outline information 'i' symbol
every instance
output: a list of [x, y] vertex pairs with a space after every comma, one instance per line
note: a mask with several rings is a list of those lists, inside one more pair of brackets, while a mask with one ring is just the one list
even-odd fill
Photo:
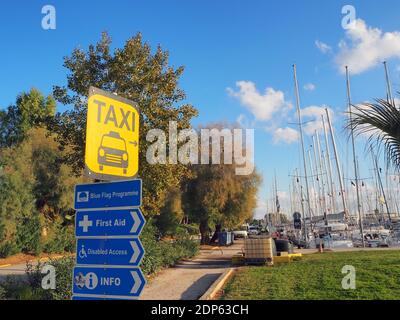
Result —
[[88, 289], [92, 289], [96, 288], [98, 283], [98, 279], [96, 274], [92, 272], [91, 272], [86, 275], [86, 279], [85, 284]]

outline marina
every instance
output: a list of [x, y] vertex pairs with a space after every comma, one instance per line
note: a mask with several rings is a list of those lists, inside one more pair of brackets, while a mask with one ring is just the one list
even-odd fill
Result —
[[[365, 178], [360, 177], [359, 157], [365, 155], [358, 155], [356, 149], [356, 139], [358, 135], [354, 132], [353, 121], [354, 106], [351, 98], [350, 75], [349, 67], [345, 68], [346, 73], [347, 124], [348, 138], [351, 148], [351, 162], [347, 162], [345, 167], [340, 159], [335, 134], [328, 107], [325, 108], [325, 114], [321, 114], [321, 130], [316, 130], [309, 140], [312, 144], [306, 145], [303, 129], [298, 80], [297, 76], [296, 65], [293, 65], [293, 71], [299, 134], [300, 157], [302, 164], [301, 168], [295, 168], [290, 174], [291, 182], [289, 188], [290, 207], [291, 213], [287, 215], [283, 213], [280, 205], [276, 170], [274, 174], [271, 199], [273, 212], [265, 215], [262, 223], [268, 232], [280, 238], [287, 239], [300, 248], [323, 248], [327, 249], [363, 247], [375, 248], [390, 247], [400, 247], [400, 229], [399, 208], [396, 195], [400, 182], [400, 176], [389, 166], [385, 166], [375, 150], [371, 144], [366, 152], [370, 156], [363, 159], [371, 167], [372, 177]], [[384, 67], [387, 102], [395, 105], [395, 101], [392, 96], [392, 90], [386, 61]], [[350, 176], [344, 176], [343, 172], [347, 172]]]

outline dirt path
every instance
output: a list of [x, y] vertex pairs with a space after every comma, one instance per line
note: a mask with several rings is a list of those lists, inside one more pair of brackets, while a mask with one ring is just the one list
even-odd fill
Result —
[[233, 246], [201, 250], [199, 255], [194, 260], [182, 262], [173, 268], [165, 269], [152, 279], [148, 283], [145, 288], [140, 299], [145, 300], [195, 300], [202, 296], [205, 292], [225, 270], [231, 266], [231, 256], [241, 251], [243, 245], [243, 241], [236, 241]]

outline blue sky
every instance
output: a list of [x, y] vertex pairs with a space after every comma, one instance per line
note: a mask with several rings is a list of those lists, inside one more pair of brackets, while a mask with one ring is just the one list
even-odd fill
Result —
[[[341, 114], [346, 108], [345, 79], [339, 67], [346, 60], [356, 73], [352, 78], [352, 101], [356, 103], [383, 96], [385, 92], [384, 75], [381, 60], [388, 60], [394, 92], [400, 89], [400, 36], [395, 32], [400, 30], [400, 2], [396, 0], [374, 1], [352, 1], [358, 21], [356, 30], [352, 33], [342, 28], [342, 8], [348, 1], [320, 1], [314, 0], [292, 1], [241, 1], [235, 0], [205, 1], [74, 1], [18, 1], [0, 3], [0, 37], [2, 43], [0, 53], [1, 86], [0, 93], [0, 108], [4, 108], [15, 101], [17, 94], [35, 87], [47, 94], [51, 94], [52, 86], [66, 84], [66, 71], [62, 66], [64, 57], [78, 46], [85, 48], [99, 39], [102, 31], [108, 31], [116, 48], [122, 46], [125, 40], [140, 31], [147, 42], [154, 47], [159, 44], [170, 53], [170, 61], [173, 66], [185, 65], [185, 72], [180, 83], [187, 95], [187, 100], [199, 109], [200, 115], [193, 121], [194, 125], [218, 121], [240, 122], [247, 127], [255, 129], [255, 164], [265, 180], [259, 194], [260, 204], [257, 214], [265, 213], [265, 199], [271, 197], [270, 192], [274, 170], [276, 170], [283, 204], [289, 209], [286, 201], [289, 182], [288, 174], [301, 165], [295, 133], [294, 93], [292, 64], [297, 63], [302, 108], [308, 110], [304, 120], [319, 119], [318, 109], [306, 107], [328, 105], [332, 110], [341, 156], [346, 163], [351, 160], [346, 135], [343, 129], [344, 119]], [[57, 30], [42, 30], [41, 25], [41, 8], [47, 4], [53, 4], [57, 11]], [[369, 177], [371, 164], [364, 162], [363, 141], [358, 142], [362, 174]], [[347, 42], [347, 48], [337, 46], [341, 40]], [[392, 38], [389, 42], [384, 35], [389, 32]], [[310, 145], [310, 136], [306, 134], [306, 145]], [[351, 167], [344, 172], [351, 175]]]

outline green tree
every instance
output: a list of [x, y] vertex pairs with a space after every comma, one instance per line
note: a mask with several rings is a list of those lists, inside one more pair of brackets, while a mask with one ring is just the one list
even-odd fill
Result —
[[63, 219], [68, 215], [74, 214], [73, 205], [73, 201], [74, 188], [76, 184], [86, 181], [82, 176], [77, 177], [73, 175], [72, 169], [67, 165], [62, 162], [63, 157], [63, 153], [59, 150], [55, 135], [50, 134], [45, 128], [35, 128], [30, 131], [26, 142], [32, 145], [32, 161], [31, 165], [35, 180], [33, 188], [33, 194], [36, 200], [36, 207], [39, 212], [48, 219], [53, 222], [60, 217]]
[[[0, 150], [0, 155], [3, 165], [3, 173], [0, 178], [0, 194], [2, 194], [0, 201], [0, 220], [3, 225], [2, 237], [0, 239], [1, 244], [13, 243], [21, 250], [26, 251], [33, 247], [38, 248], [35, 244], [29, 245], [29, 241], [24, 235], [24, 230], [28, 227], [27, 220], [31, 218], [37, 222], [38, 213], [35, 207], [35, 200], [32, 191], [34, 183], [34, 176], [31, 165], [32, 161], [31, 157], [32, 153], [31, 145], [23, 143], [11, 148], [5, 148]], [[34, 235], [37, 230], [30, 230], [29, 233]], [[33, 224], [28, 225], [33, 227]]]
[[157, 226], [163, 236], [169, 235], [172, 236], [177, 233], [177, 229], [182, 220], [183, 220], [184, 214], [182, 206], [182, 198], [181, 189], [175, 188], [170, 190], [166, 198], [165, 204], [162, 208], [159, 216], [157, 216], [156, 223]]
[[0, 243], [14, 241], [20, 250], [32, 252], [38, 252], [42, 240], [57, 238], [63, 230], [60, 229], [60, 225], [67, 225], [73, 222], [68, 218], [74, 214], [73, 201], [74, 185], [83, 181], [82, 177], [75, 177], [69, 167], [61, 163], [62, 156], [54, 139], [44, 128], [32, 128], [26, 135], [26, 139], [14, 147], [0, 149], [0, 157], [2, 161], [2, 173], [0, 177]]
[[185, 210], [192, 221], [199, 223], [199, 230], [201, 234], [201, 243], [206, 244], [210, 241], [210, 228], [220, 223], [224, 228], [229, 228], [241, 224], [252, 217], [256, 204], [256, 196], [261, 179], [259, 175], [255, 172], [246, 176], [242, 176], [236, 175], [235, 169], [236, 165], [215, 165], [214, 164], [193, 166], [194, 178], [190, 179], [186, 186], [185, 199]]
[[22, 142], [25, 138], [28, 131], [34, 127], [43, 125], [47, 118], [54, 115], [56, 106], [55, 101], [52, 96], [45, 97], [36, 89], [32, 89], [27, 93], [23, 93], [18, 96], [16, 100], [16, 104], [10, 106], [5, 110], [0, 110], [0, 147], [9, 147]]
[[88, 50], [75, 49], [70, 56], [65, 58], [64, 65], [68, 70], [67, 83], [65, 87], [55, 86], [53, 94], [57, 101], [67, 105], [72, 105], [73, 109], [57, 115], [49, 126], [52, 132], [56, 132], [58, 141], [62, 148], [72, 148], [65, 153], [64, 161], [73, 167], [76, 174], [80, 174], [84, 165], [85, 136], [87, 97], [90, 85], [117, 94], [134, 101], [140, 106], [140, 166], [139, 175], [143, 180], [143, 208], [146, 215], [154, 215], [159, 213], [169, 189], [175, 187], [179, 187], [181, 180], [190, 173], [184, 165], [149, 165], [146, 160], [146, 151], [149, 144], [145, 138], [149, 129], [156, 128], [167, 131], [169, 121], [177, 121], [178, 129], [189, 128], [191, 118], [197, 115], [197, 110], [191, 105], [182, 103], [186, 96], [177, 84], [183, 72], [183, 67], [173, 68], [168, 65], [168, 53], [158, 47], [153, 54], [149, 45], [143, 42], [141, 34], [127, 40], [123, 48], [117, 49], [111, 52], [111, 38], [104, 32], [101, 39], [96, 45], [90, 45]]
[[[18, 96], [16, 104], [1, 113], [5, 121], [1, 122], [1, 135], [6, 137], [0, 147], [0, 251], [5, 255], [19, 251], [37, 253], [41, 250], [43, 240], [60, 237], [68, 232], [72, 234], [71, 230], [63, 227], [72, 223], [71, 215], [75, 212], [72, 207], [74, 185], [82, 181], [80, 177], [75, 177], [69, 167], [61, 162], [63, 155], [59, 148], [54, 136], [43, 126], [54, 114], [55, 101], [50, 97], [44, 98], [39, 91], [33, 89], [28, 93], [23, 93]], [[14, 125], [15, 129], [10, 136], [6, 135]]]

